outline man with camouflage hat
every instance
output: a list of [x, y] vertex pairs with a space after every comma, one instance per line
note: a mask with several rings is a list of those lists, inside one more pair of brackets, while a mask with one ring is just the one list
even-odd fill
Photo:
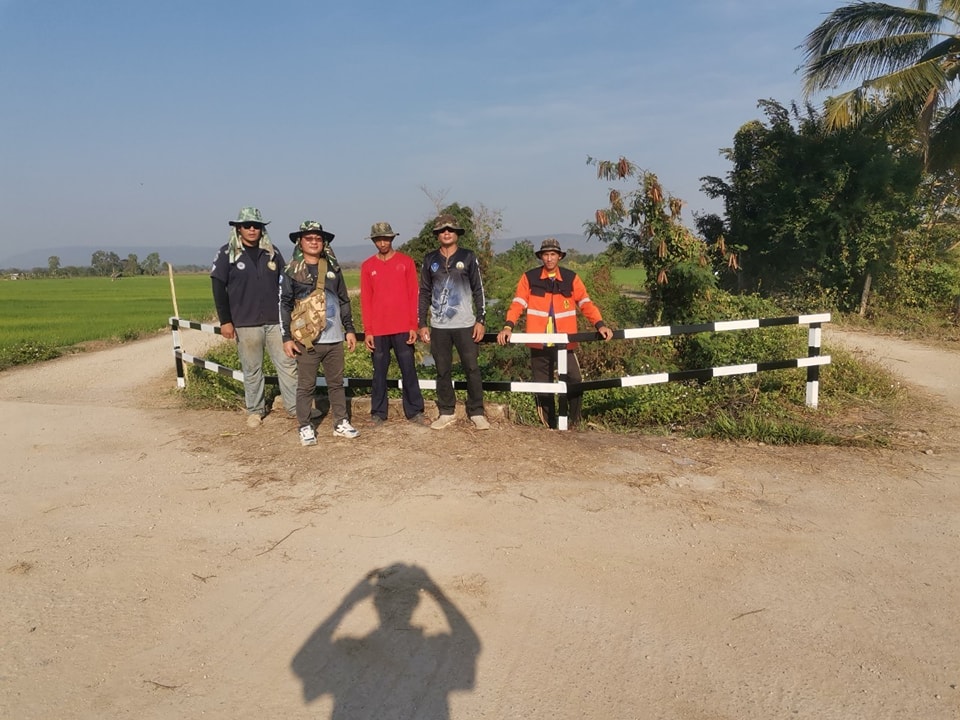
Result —
[[479, 343], [484, 336], [485, 298], [478, 260], [475, 253], [459, 246], [459, 239], [465, 232], [452, 214], [442, 214], [434, 221], [433, 232], [441, 247], [425, 255], [421, 270], [419, 296], [419, 313], [420, 339], [430, 344], [437, 371], [437, 404], [441, 416], [430, 426], [435, 429], [442, 429], [454, 423], [456, 399], [452, 378], [452, 353], [455, 346], [467, 379], [466, 413], [478, 430], [487, 430], [490, 426], [484, 415], [482, 380], [479, 365]]
[[[296, 408], [301, 445], [316, 445], [317, 441], [311, 418], [318, 369], [322, 366], [329, 397], [335, 437], [355, 439], [360, 433], [349, 422], [343, 381], [345, 360], [343, 344], [352, 352], [356, 346], [356, 338], [348, 292], [339, 263], [328, 247], [335, 235], [324, 230], [320, 222], [308, 220], [301, 223], [299, 230], [288, 235], [295, 246], [293, 257], [282, 273], [280, 289], [280, 312], [285, 354], [296, 359], [299, 381], [297, 391]], [[323, 292], [325, 313], [320, 313], [317, 336], [312, 341], [303, 337], [306, 346], [293, 338], [291, 327], [291, 316], [296, 302], [306, 300], [315, 290]]]
[[248, 427], [258, 427], [266, 413], [264, 391], [263, 361], [265, 349], [276, 368], [283, 404], [291, 417], [296, 411], [296, 363], [284, 354], [278, 311], [280, 271], [284, 263], [282, 256], [272, 244], [260, 211], [254, 207], [243, 207], [235, 221], [228, 222], [232, 228], [228, 243], [220, 248], [210, 271], [214, 299], [223, 338], [236, 341], [243, 376]]
[[[521, 315], [526, 312], [526, 329], [528, 333], [577, 333], [576, 314], [578, 310], [589, 320], [605, 341], [610, 340], [614, 332], [602, 320], [600, 309], [591, 300], [583, 282], [574, 271], [559, 266], [559, 262], [566, 256], [556, 238], [545, 238], [535, 254], [543, 265], [528, 271], [521, 276], [512, 302], [506, 313], [506, 324], [498, 334], [497, 340], [500, 345], [507, 344]], [[534, 382], [552, 383], [557, 365], [557, 348], [551, 345], [530, 344], [532, 374]], [[536, 400], [538, 415], [547, 427], [556, 428], [556, 411], [554, 395], [538, 394]], [[566, 350], [569, 382], [575, 384], [583, 381], [576, 352], [577, 343], [569, 343]], [[576, 427], [581, 423], [582, 391], [576, 391], [569, 394], [569, 409], [571, 426]]]
[[419, 425], [429, 424], [424, 415], [424, 402], [416, 371], [414, 347], [417, 338], [418, 286], [417, 272], [414, 259], [393, 249], [393, 240], [397, 235], [388, 222], [377, 222], [372, 225], [370, 237], [378, 252], [362, 263], [360, 282], [362, 316], [365, 328], [365, 345], [373, 354], [373, 372], [371, 396], [371, 421], [377, 426], [387, 419], [388, 402], [387, 389], [387, 377], [392, 349], [401, 373], [403, 410], [407, 419]]

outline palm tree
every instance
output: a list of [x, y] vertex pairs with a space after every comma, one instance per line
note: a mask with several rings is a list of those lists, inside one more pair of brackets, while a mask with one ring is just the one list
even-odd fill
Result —
[[914, 0], [909, 8], [876, 2], [855, 2], [835, 10], [805, 39], [803, 72], [805, 96], [833, 89], [850, 80], [861, 81], [859, 86], [828, 99], [825, 104], [827, 127], [836, 128], [859, 124], [865, 121], [894, 122], [909, 118], [916, 121], [927, 168], [957, 168], [960, 163], [960, 99], [957, 95], [955, 83], [960, 73], [960, 0]]

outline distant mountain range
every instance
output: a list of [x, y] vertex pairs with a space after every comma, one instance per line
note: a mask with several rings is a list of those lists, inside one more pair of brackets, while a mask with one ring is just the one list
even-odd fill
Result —
[[[216, 251], [215, 247], [192, 246], [148, 247], [114, 246], [81, 246], [77, 247], [58, 247], [31, 249], [0, 259], [0, 269], [29, 270], [48, 267], [48, 259], [52, 256], [58, 256], [62, 267], [72, 266], [85, 267], [90, 265], [92, 254], [99, 250], [116, 253], [122, 260], [135, 253], [141, 264], [151, 252], [158, 252], [163, 263], [170, 263], [175, 267], [192, 266], [205, 267], [211, 264]], [[545, 235], [499, 239], [494, 242], [494, 252], [499, 253], [508, 250], [517, 242], [527, 239], [537, 248], [545, 237], [556, 237], [565, 250], [572, 249], [591, 254], [600, 253], [606, 246], [594, 239], [589, 241], [582, 235], [566, 233], [551, 236]], [[373, 244], [343, 245], [334, 243], [334, 248], [338, 258], [344, 265], [358, 264], [374, 253]], [[282, 252], [289, 253], [288, 246], [281, 246]]]

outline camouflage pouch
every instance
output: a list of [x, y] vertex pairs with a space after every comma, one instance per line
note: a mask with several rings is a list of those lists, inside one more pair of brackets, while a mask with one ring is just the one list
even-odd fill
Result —
[[318, 266], [318, 276], [314, 291], [307, 297], [296, 301], [291, 314], [290, 333], [294, 340], [306, 347], [310, 347], [323, 331], [327, 321], [326, 315], [324, 283], [319, 278], [325, 278], [327, 268]]

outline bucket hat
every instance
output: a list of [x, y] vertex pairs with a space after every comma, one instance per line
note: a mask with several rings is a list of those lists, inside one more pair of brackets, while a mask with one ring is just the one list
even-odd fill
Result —
[[459, 236], [463, 235], [465, 231], [462, 227], [459, 226], [455, 217], [451, 214], [440, 214], [434, 222], [433, 230], [432, 230], [435, 235], [440, 233], [443, 229], [449, 229], [454, 231]]
[[393, 231], [391, 225], [386, 222], [376, 222], [371, 227], [369, 238], [371, 240], [382, 237], [395, 238], [398, 234]]
[[269, 224], [269, 222], [264, 220], [259, 209], [255, 207], [244, 207], [239, 211], [237, 221], [228, 221], [228, 224], [234, 227], [239, 227], [242, 223], [249, 222], [254, 222], [265, 226]]
[[562, 250], [559, 242], [556, 238], [547, 238], [542, 241], [540, 249], [535, 252], [536, 257], [541, 258], [542, 254], [549, 251], [558, 253], [562, 260], [567, 254]]
[[301, 223], [299, 230], [289, 234], [290, 241], [294, 243], [298, 242], [301, 237], [306, 234], [318, 234], [322, 235], [325, 244], [331, 243], [335, 236], [334, 234], [324, 230], [320, 222], [311, 220], [306, 220]]

